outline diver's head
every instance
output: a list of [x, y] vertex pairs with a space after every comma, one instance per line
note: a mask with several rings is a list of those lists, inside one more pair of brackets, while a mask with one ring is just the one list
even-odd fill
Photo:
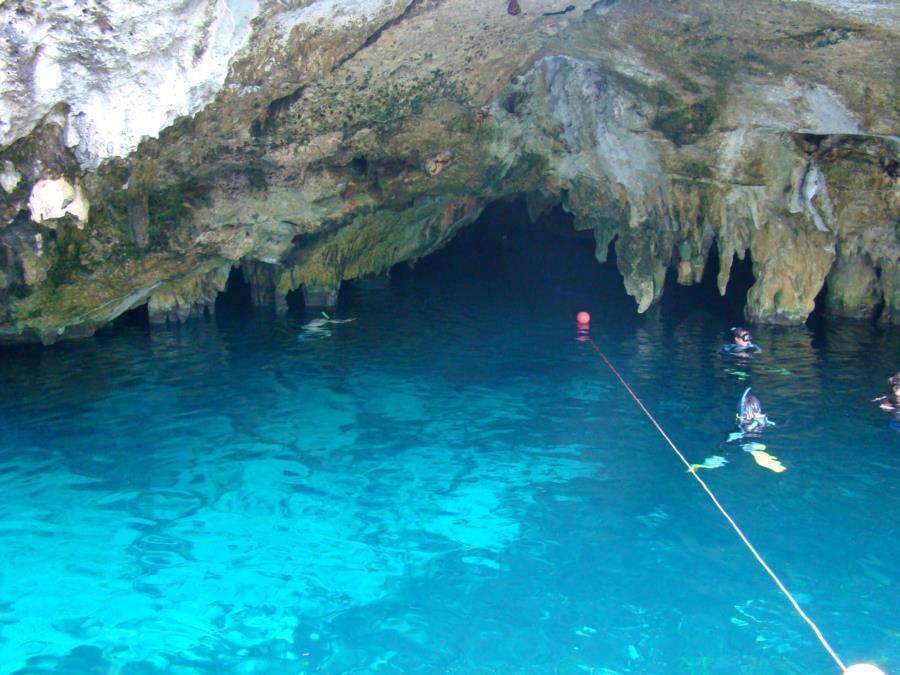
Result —
[[761, 414], [761, 405], [759, 399], [752, 394], [748, 394], [745, 399], [744, 404], [744, 419], [752, 419]]
[[752, 334], [748, 329], [741, 327], [735, 327], [731, 329], [734, 344], [740, 347], [747, 347], [752, 345]]

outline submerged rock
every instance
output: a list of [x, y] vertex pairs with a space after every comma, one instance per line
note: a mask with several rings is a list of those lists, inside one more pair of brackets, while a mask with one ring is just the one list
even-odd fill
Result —
[[747, 298], [748, 319], [792, 323], [805, 321], [827, 279], [826, 308], [833, 315], [900, 322], [898, 120], [893, 93], [900, 21], [894, 8], [843, 2], [773, 3], [753, 0], [734, 7], [688, 0], [675, 6], [645, 2], [508, 3], [507, 11], [475, 0], [256, 1], [120, 2], [89, 7], [65, 0], [50, 8], [24, 0], [0, 8], [6, 39], [0, 68], [0, 340], [43, 340], [85, 335], [131, 308], [147, 302], [151, 321], [179, 321], [210, 310], [232, 267], [241, 267], [255, 303], [285, 309], [287, 293], [301, 288], [308, 304], [333, 306], [343, 281], [385, 274], [396, 262], [413, 261], [442, 246], [494, 199], [526, 195], [533, 216], [559, 204], [573, 215], [576, 228], [593, 232], [600, 262], [612, 243], [625, 286], [642, 312], [660, 299], [670, 269], [681, 284], [699, 283], [714, 245], [720, 257], [719, 290], [726, 291], [733, 259], [751, 257], [755, 282]]

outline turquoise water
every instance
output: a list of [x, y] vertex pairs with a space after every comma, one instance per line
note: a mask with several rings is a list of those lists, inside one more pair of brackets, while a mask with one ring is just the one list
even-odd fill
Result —
[[[298, 341], [301, 325], [316, 315], [298, 310], [280, 319], [260, 310], [223, 305], [215, 317], [172, 328], [121, 324], [87, 341], [0, 352], [0, 671], [7, 673], [600, 673], [816, 674], [839, 670], [594, 352], [576, 337], [573, 315], [583, 308], [594, 315], [592, 335], [693, 463], [718, 454], [727, 465], [701, 473], [847, 663], [866, 660], [900, 673], [900, 489], [900, 438], [886, 414], [867, 401], [898, 367], [899, 333], [857, 324], [819, 324], [815, 329], [756, 327], [764, 353], [741, 365], [716, 354], [733, 320], [732, 308], [701, 289], [674, 290], [663, 307], [637, 317], [613, 270], [591, 263], [591, 244], [527, 233], [504, 244], [486, 240], [467, 252], [452, 249], [381, 288], [347, 288], [334, 315], [354, 319], [320, 341]], [[776, 425], [757, 440], [788, 469], [779, 475], [762, 467], [736, 443], [726, 443], [741, 390], [750, 383]]]

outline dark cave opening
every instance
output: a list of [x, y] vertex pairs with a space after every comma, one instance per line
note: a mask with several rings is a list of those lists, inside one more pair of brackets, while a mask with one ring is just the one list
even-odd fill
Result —
[[147, 302], [124, 312], [114, 319], [110, 325], [115, 328], [130, 327], [145, 327], [149, 328], [150, 324], [149, 317], [149, 309]]
[[594, 239], [591, 231], [574, 230], [574, 218], [558, 205], [532, 223], [524, 199], [492, 201], [474, 223], [460, 230], [447, 245], [411, 265], [399, 264], [392, 269], [391, 278], [414, 277], [419, 280], [472, 279], [479, 283], [513, 279], [522, 283], [543, 281], [553, 286], [573, 282], [582, 274], [596, 272], [598, 268], [615, 269], [614, 256], [604, 265], [600, 265], [594, 256]]
[[303, 294], [302, 288], [298, 288], [287, 293], [286, 298], [286, 302], [289, 313], [294, 313], [303, 312], [306, 306]]
[[252, 311], [253, 306], [251, 286], [238, 265], [230, 270], [225, 289], [216, 296], [215, 307], [216, 314], [223, 313], [246, 313]]
[[814, 301], [814, 308], [806, 320], [807, 327], [814, 332], [818, 332], [824, 329], [827, 316], [827, 302], [828, 286], [826, 281], [821, 288]]
[[663, 296], [660, 302], [661, 311], [671, 318], [680, 319], [700, 307], [721, 317], [730, 325], [735, 325], [745, 322], [744, 313], [748, 291], [755, 281], [752, 271], [752, 262], [748, 253], [742, 261], [736, 254], [733, 258], [729, 278], [724, 296], [719, 293], [717, 280], [721, 268], [718, 247], [714, 241], [700, 283], [687, 286], [677, 283], [675, 270], [669, 270], [666, 278]]
[[[588, 308], [584, 303], [593, 303], [596, 309], [630, 321], [637, 317], [636, 303], [625, 291], [623, 280], [617, 268], [614, 243], [610, 243], [606, 263], [596, 260], [594, 234], [589, 230], [575, 231], [573, 217], [558, 204], [532, 223], [523, 199], [497, 201], [491, 203], [474, 223], [463, 229], [443, 248], [411, 265], [401, 264], [392, 268], [391, 277], [395, 283], [420, 282], [437, 284], [452, 279], [454, 283], [473, 284], [489, 290], [491, 284], [513, 284], [520, 286], [529, 299], [562, 306], [564, 310], [574, 312]], [[727, 326], [743, 323], [747, 293], [754, 281], [749, 254], [742, 260], [734, 256], [725, 296], [719, 294], [717, 280], [720, 269], [718, 250], [714, 242], [700, 283], [687, 286], [677, 284], [675, 271], [668, 272], [662, 299], [650, 312], [661, 312], [668, 318], [679, 320], [698, 310], [717, 315]]]

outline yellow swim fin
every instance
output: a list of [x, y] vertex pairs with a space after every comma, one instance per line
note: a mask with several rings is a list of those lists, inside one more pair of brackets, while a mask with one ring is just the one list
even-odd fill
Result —
[[772, 470], [773, 472], [780, 473], [787, 469], [783, 466], [777, 458], [761, 450], [750, 451], [757, 464], [763, 467]]
[[721, 468], [718, 466], [708, 466], [704, 464], [692, 464], [687, 472], [694, 472], [699, 469], [710, 469]]
[[690, 472], [694, 472], [698, 469], [713, 469], [720, 468], [726, 464], [727, 460], [723, 457], [714, 455], [705, 459], [703, 463], [697, 464], [691, 464], [688, 470]]

